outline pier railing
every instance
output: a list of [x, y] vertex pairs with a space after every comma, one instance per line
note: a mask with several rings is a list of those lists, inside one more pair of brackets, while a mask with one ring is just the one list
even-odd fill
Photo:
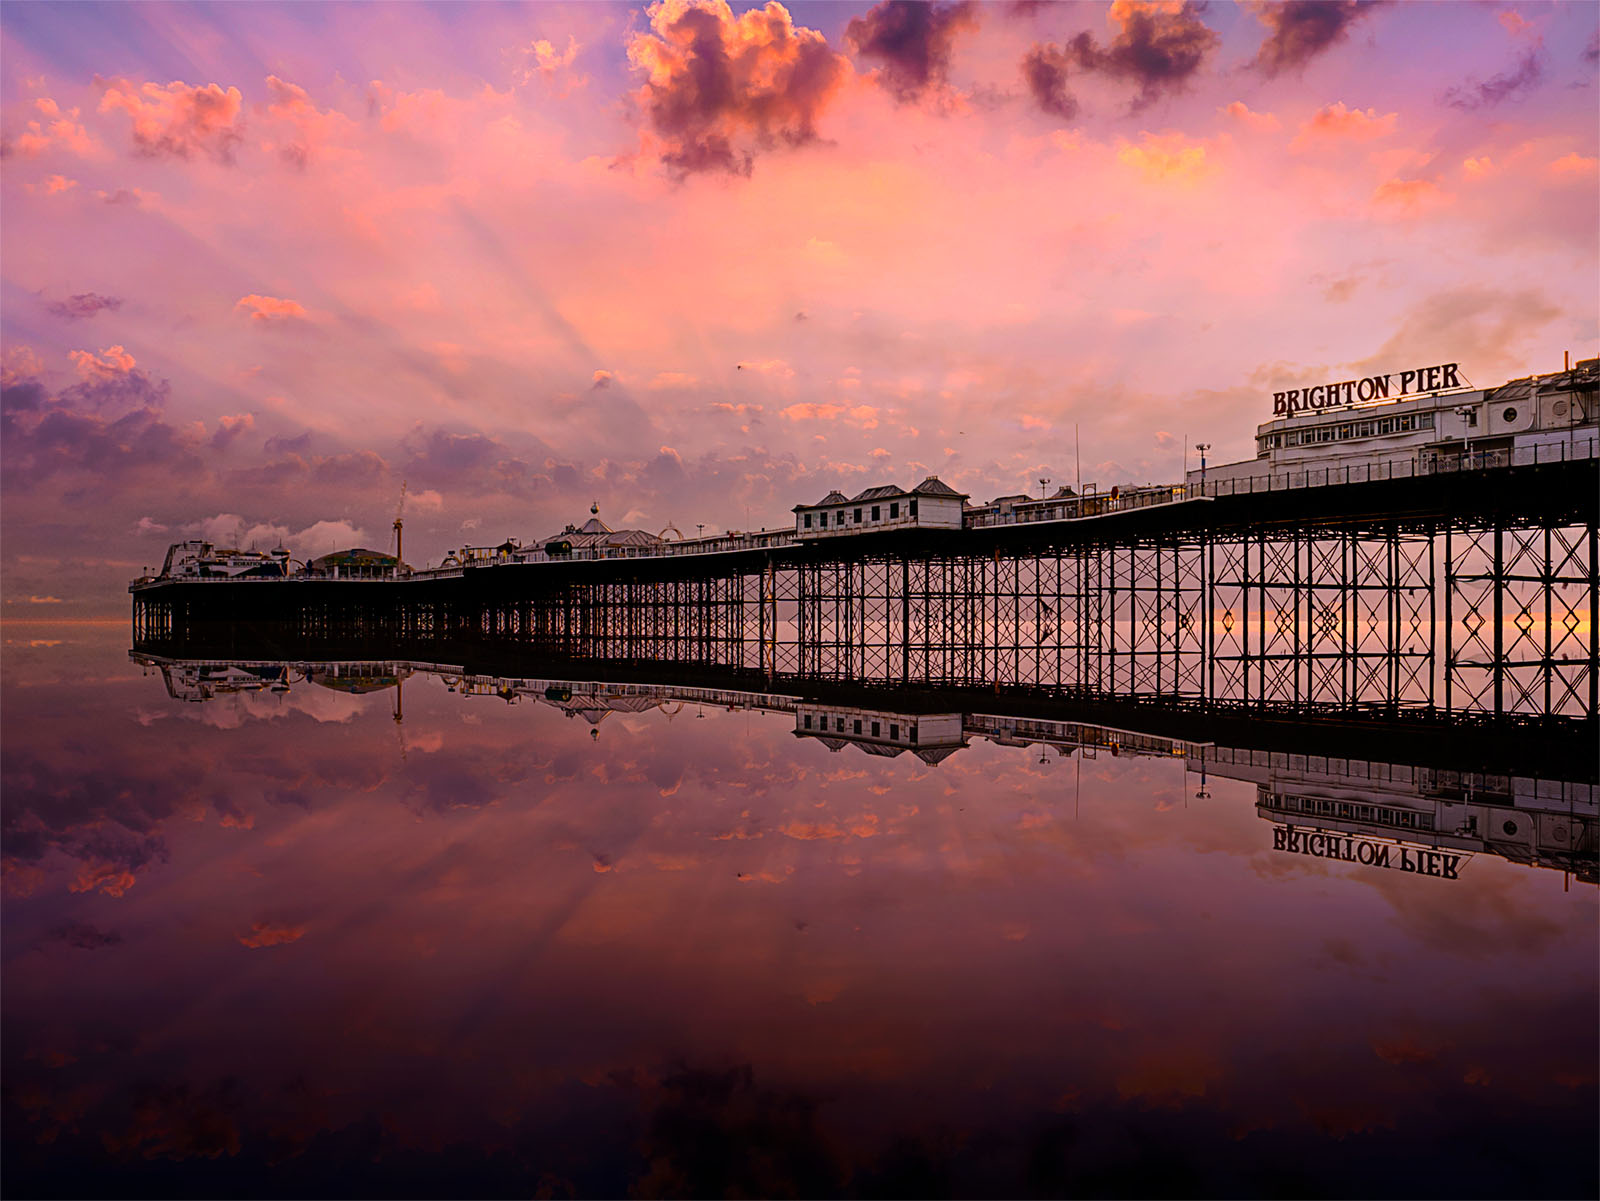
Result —
[[1509, 449], [1473, 450], [1469, 446], [1459, 451], [1428, 450], [1368, 463], [1335, 465], [1299, 470], [1276, 470], [1248, 476], [1210, 480], [1190, 487], [1188, 495], [1214, 497], [1364, 483], [1521, 466], [1532, 466], [1600, 457], [1594, 431], [1586, 431], [1584, 436]]

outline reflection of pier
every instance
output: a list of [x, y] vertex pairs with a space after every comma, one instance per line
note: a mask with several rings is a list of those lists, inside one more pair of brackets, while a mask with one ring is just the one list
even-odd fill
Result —
[[951, 694], [882, 689], [757, 691], [707, 684], [501, 674], [436, 661], [177, 661], [134, 651], [135, 660], [162, 671], [170, 696], [191, 701], [310, 685], [358, 693], [394, 687], [417, 674], [432, 675], [465, 700], [548, 706], [597, 727], [609, 714], [679, 713], [688, 705], [789, 715], [796, 736], [840, 753], [852, 748], [871, 757], [913, 755], [933, 767], [978, 739], [1066, 760], [1136, 757], [1179, 763], [1202, 780], [1231, 779], [1255, 785], [1257, 814], [1278, 828], [1272, 845], [1278, 850], [1453, 879], [1474, 853], [1561, 870], [1590, 883], [1600, 878], [1600, 793], [1590, 747], [1573, 747], [1569, 722], [1554, 731], [1526, 723], [1502, 738], [1477, 718], [1421, 722], [1413, 715], [1367, 715], [1366, 724], [1317, 724], [1246, 717], [1223, 724], [1202, 709], [1168, 709], [1151, 729], [1133, 724], [1152, 713], [1129, 705], [1100, 720], [1050, 697], [1005, 697], [979, 711], [950, 707]]

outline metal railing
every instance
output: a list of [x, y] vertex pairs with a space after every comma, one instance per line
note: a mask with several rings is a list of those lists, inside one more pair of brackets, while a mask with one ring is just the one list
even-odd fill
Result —
[[1446, 451], [1426, 450], [1375, 462], [1269, 472], [1264, 474], [1215, 480], [1191, 487], [1193, 496], [1219, 497], [1306, 488], [1355, 484], [1521, 466], [1530, 466], [1599, 458], [1595, 431], [1587, 431], [1584, 435], [1567, 440], [1543, 442], [1511, 449]]

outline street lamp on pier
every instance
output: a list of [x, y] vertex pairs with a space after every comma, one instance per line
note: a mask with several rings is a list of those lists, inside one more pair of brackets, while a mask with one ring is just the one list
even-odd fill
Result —
[[1201, 494], [1205, 495], [1206, 477], [1206, 452], [1210, 449], [1212, 444], [1202, 442], [1195, 445], [1200, 454]]

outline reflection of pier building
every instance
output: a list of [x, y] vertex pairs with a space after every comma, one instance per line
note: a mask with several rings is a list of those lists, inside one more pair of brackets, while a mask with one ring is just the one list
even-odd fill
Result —
[[[1258, 813], [1264, 819], [1304, 834], [1331, 834], [1465, 855], [1487, 853], [1516, 862], [1568, 871], [1583, 880], [1596, 883], [1600, 833], [1600, 791], [1590, 784], [1368, 761], [1218, 747], [1190, 759], [1188, 770], [1256, 784]], [[1346, 857], [1330, 843], [1327, 857]]]
[[910, 751], [918, 758], [933, 766], [966, 745], [961, 713], [910, 714], [857, 708], [804, 705], [796, 710], [794, 734], [799, 737], [815, 737], [835, 752], [851, 744], [868, 754], [891, 757]]

